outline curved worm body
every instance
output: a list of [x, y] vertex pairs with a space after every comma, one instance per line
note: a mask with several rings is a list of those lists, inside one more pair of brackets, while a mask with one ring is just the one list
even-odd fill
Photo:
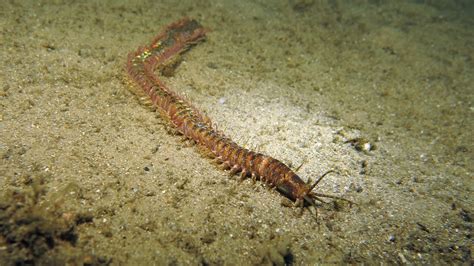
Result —
[[180, 54], [186, 51], [194, 44], [204, 39], [207, 31], [197, 21], [185, 18], [167, 26], [164, 31], [155, 37], [150, 45], [140, 48], [128, 55], [126, 70], [128, 77], [135, 86], [134, 92], [141, 96], [145, 95], [151, 102], [152, 107], [158, 110], [164, 118], [168, 120], [177, 130], [187, 138], [193, 140], [233, 174], [240, 172], [242, 180], [250, 176], [255, 180], [261, 180], [271, 187], [275, 188], [298, 206], [315, 205], [314, 199], [319, 200], [318, 197], [337, 197], [311, 192], [322, 177], [312, 185], [304, 182], [287, 166], [278, 160], [266, 155], [249, 150], [238, 145], [215, 128], [209, 119], [182, 97], [170, 89], [160, 80], [155, 71], [175, 64]]

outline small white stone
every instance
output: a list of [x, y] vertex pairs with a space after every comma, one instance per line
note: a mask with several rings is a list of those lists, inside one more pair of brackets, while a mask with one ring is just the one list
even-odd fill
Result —
[[366, 151], [370, 151], [371, 149], [371, 144], [368, 142], [367, 142], [363, 144], [363, 150]]
[[388, 241], [393, 242], [395, 241], [395, 236], [393, 235], [389, 235], [388, 240]]

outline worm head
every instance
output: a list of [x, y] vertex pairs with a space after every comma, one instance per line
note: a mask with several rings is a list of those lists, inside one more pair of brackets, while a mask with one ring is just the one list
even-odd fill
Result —
[[282, 194], [291, 200], [294, 201], [296, 206], [302, 206], [300, 207], [311, 205], [315, 205], [311, 195], [311, 186], [306, 183], [297, 175], [293, 172], [289, 171], [280, 184], [277, 185], [277, 190]]

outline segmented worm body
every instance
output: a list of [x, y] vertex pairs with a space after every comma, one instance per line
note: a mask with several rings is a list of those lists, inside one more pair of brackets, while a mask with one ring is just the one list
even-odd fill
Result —
[[125, 71], [134, 85], [134, 92], [149, 99], [153, 108], [157, 109], [165, 119], [169, 121], [176, 130], [187, 138], [193, 140], [233, 174], [240, 172], [241, 179], [251, 176], [255, 180], [259, 180], [276, 189], [288, 198], [295, 202], [296, 206], [314, 205], [318, 197], [338, 197], [312, 192], [314, 188], [324, 175], [313, 184], [306, 183], [286, 165], [278, 160], [266, 155], [249, 150], [238, 145], [215, 128], [208, 117], [203, 114], [186, 100], [166, 86], [155, 73], [159, 70], [175, 64], [179, 56], [193, 45], [204, 39], [207, 31], [197, 21], [185, 18], [167, 26], [164, 31], [155, 37], [150, 45], [138, 48], [135, 52], [129, 53]]

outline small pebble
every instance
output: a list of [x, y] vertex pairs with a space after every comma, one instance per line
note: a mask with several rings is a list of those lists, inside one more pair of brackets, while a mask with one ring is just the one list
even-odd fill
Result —
[[388, 241], [393, 242], [395, 242], [396, 239], [394, 235], [390, 235], [388, 238]]

